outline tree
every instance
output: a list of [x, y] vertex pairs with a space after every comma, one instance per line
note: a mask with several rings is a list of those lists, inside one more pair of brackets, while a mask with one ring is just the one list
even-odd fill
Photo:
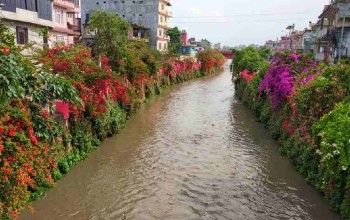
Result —
[[170, 37], [169, 52], [174, 54], [178, 54], [182, 46], [181, 39], [181, 32], [178, 27], [173, 27], [175, 28], [170, 29], [167, 31], [167, 35]]
[[110, 12], [102, 11], [98, 11], [93, 13], [88, 24], [88, 28], [91, 30], [96, 30], [97, 33], [94, 39], [94, 49], [98, 55], [106, 55], [113, 61], [114, 61], [112, 66], [114, 70], [118, 71], [118, 66], [115, 61], [121, 60], [125, 52], [128, 39], [128, 35], [129, 25], [127, 21], [121, 18], [117, 14]]

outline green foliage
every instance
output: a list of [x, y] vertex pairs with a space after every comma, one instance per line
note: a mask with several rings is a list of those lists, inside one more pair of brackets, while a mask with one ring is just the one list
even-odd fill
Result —
[[96, 51], [99, 55], [106, 55], [112, 60], [120, 60], [123, 56], [125, 52], [128, 39], [128, 34], [129, 26], [128, 22], [117, 15], [116, 13], [103, 11], [100, 10], [92, 14], [89, 21], [88, 26], [89, 30], [96, 30], [97, 33], [94, 39], [94, 47]]
[[168, 30], [167, 33], [167, 34], [170, 38], [169, 48], [169, 52], [175, 54], [179, 54], [180, 50], [182, 46], [181, 37], [181, 32], [178, 27], [174, 27], [174, 28]]
[[267, 61], [266, 51], [261, 52], [257, 49], [253, 47], [247, 47], [239, 51], [234, 51], [233, 68], [233, 72], [235, 76], [238, 76], [240, 72], [246, 69], [250, 71], [251, 72], [257, 72], [264, 65], [263, 63]]
[[[56, 99], [60, 99], [77, 103], [81, 103], [77, 92], [69, 81], [57, 75], [53, 75], [34, 65], [31, 60], [23, 56], [13, 44], [13, 34], [10, 34], [8, 29], [1, 25], [0, 28], [0, 35], [5, 37], [0, 40], [0, 49], [2, 44], [4, 49], [1, 49], [0, 56], [0, 101], [4, 102], [16, 98], [31, 97], [33, 102], [40, 103], [44, 105]], [[11, 47], [6, 46], [8, 43]]]
[[[317, 152], [321, 158], [319, 165], [323, 176], [322, 183], [322, 188], [336, 205], [336, 208], [340, 208], [341, 203], [349, 204], [349, 198], [344, 198], [344, 195], [349, 195], [350, 183], [349, 179], [350, 175], [350, 131], [349, 133], [350, 125], [350, 101], [348, 98], [347, 100], [337, 105], [335, 109], [312, 126], [312, 134], [316, 143], [320, 147]], [[343, 205], [342, 210], [344, 214], [349, 212], [350, 207]]]

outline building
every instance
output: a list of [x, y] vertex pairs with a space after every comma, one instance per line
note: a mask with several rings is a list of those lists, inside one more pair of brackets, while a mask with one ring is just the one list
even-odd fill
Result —
[[324, 61], [337, 62], [341, 58], [350, 58], [350, 0], [332, 0], [330, 4], [325, 6], [323, 11], [319, 18], [319, 25], [316, 29], [316, 57], [317, 61]]
[[[134, 0], [120, 1], [122, 0], [115, 1], [97, 0], [93, 1], [89, 0], [81, 0], [81, 15], [83, 30], [85, 30], [84, 28], [88, 23], [90, 15], [94, 12], [101, 9], [107, 11], [117, 13], [121, 17], [127, 20], [131, 24], [147, 29], [149, 40], [149, 44], [152, 48], [156, 48], [161, 51], [167, 51], [170, 38], [166, 34], [167, 30], [170, 28], [168, 24], [171, 17], [172, 17], [170, 0]], [[87, 29], [83, 35], [83, 37], [86, 39], [90, 33]]]
[[223, 48], [223, 44], [220, 42], [215, 44], [214, 45], [214, 49], [219, 50], [221, 50]]
[[314, 48], [314, 36], [312, 30], [313, 29], [305, 29], [302, 34], [302, 48], [304, 52], [312, 52]]
[[182, 30], [181, 37], [182, 46], [189, 46], [189, 45], [188, 32], [187, 34], [186, 30]]
[[291, 48], [291, 44], [290, 37], [288, 36], [282, 36], [280, 41], [279, 42], [279, 48], [277, 49], [282, 50], [290, 50]]
[[271, 50], [275, 50], [279, 48], [279, 43], [278, 38], [276, 41], [270, 40], [269, 40], [265, 42], [265, 46], [271, 49]]
[[[51, 29], [53, 25], [52, 18], [52, 1], [50, 0], [0, 0], [0, 4], [2, 4], [0, 18], [1, 18], [0, 22], [8, 26], [13, 32], [16, 36], [16, 42], [18, 45], [22, 45], [33, 42], [36, 46], [41, 47], [47, 45], [48, 41], [47, 37], [43, 36], [43, 29]], [[25, 55], [29, 51], [24, 51]]]
[[78, 37], [80, 36], [81, 29], [80, 18], [78, 18], [78, 13], [80, 13], [80, 7], [79, 0], [53, 0], [53, 11], [52, 15], [53, 25], [52, 29], [50, 32], [50, 36], [49, 40], [50, 45], [56, 42], [62, 42], [66, 44], [73, 44], [79, 41]]
[[294, 50], [299, 50], [299, 51], [303, 50], [303, 43], [302, 39], [303, 31], [293, 31], [291, 34], [291, 49]]
[[199, 43], [199, 45], [197, 46], [204, 48], [205, 50], [213, 48], [212, 47], [212, 43], [206, 39], [202, 39]]

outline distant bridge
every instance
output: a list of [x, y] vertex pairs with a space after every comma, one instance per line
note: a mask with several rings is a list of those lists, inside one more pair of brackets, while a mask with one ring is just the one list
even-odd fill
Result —
[[233, 52], [230, 50], [219, 50], [219, 52], [220, 52], [228, 59], [233, 59]]

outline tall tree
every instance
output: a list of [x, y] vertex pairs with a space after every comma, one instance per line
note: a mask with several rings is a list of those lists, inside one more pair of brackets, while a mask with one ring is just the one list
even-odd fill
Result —
[[[88, 24], [88, 28], [91, 30], [96, 30], [97, 33], [94, 39], [94, 48], [98, 55], [107, 55], [111, 60], [116, 61], [121, 59], [125, 51], [128, 40], [128, 35], [129, 25], [127, 21], [121, 18], [116, 14], [111, 12], [101, 11], [101, 10], [92, 14], [92, 15]], [[115, 68], [116, 66], [111, 65]]]
[[169, 52], [171, 53], [178, 54], [182, 46], [181, 39], [181, 32], [178, 27], [173, 27], [175, 28], [170, 29], [167, 31], [167, 35], [170, 37]]

